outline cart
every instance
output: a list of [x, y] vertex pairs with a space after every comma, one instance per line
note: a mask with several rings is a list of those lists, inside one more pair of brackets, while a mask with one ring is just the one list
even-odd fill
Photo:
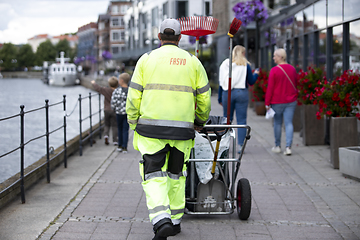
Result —
[[[185, 214], [194, 215], [219, 215], [232, 214], [237, 208], [238, 217], [242, 220], [246, 220], [249, 218], [251, 209], [251, 188], [248, 179], [242, 177], [238, 180], [235, 194], [235, 184], [241, 163], [241, 159], [247, 142], [250, 138], [250, 134], [251, 128], [246, 125], [226, 125], [226, 117], [210, 116], [209, 120], [200, 132], [196, 132], [195, 145], [191, 152], [190, 158], [188, 164], [188, 174], [186, 182], [186, 197]], [[238, 157], [236, 159], [236, 137], [235, 128], [246, 128], [246, 136]]]

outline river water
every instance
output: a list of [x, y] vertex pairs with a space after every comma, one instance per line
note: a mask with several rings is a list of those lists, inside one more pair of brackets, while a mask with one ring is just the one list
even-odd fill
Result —
[[[67, 119], [67, 141], [78, 135], [79, 135], [79, 106], [78, 102], [79, 94], [83, 97], [89, 96], [89, 93], [97, 93], [82, 86], [55, 87], [45, 84], [39, 79], [0, 79], [0, 119], [16, 115], [20, 113], [20, 105], [24, 105], [25, 112], [45, 106], [45, 99], [49, 99], [49, 105], [63, 101], [63, 95], [66, 95], [66, 115], [72, 114]], [[20, 117], [16, 117], [8, 120], [0, 121], [0, 156], [20, 146]], [[46, 133], [46, 121], [45, 108], [25, 114], [25, 143], [31, 139], [37, 137]], [[0, 159], [0, 183], [12, 176], [20, 171], [20, 150], [18, 150]], [[25, 146], [25, 167], [30, 165], [38, 160], [46, 154], [46, 137], [32, 141]], [[49, 108], [49, 130], [50, 132], [62, 126], [64, 113], [63, 108], [63, 103]], [[50, 145], [55, 149], [63, 144], [63, 128], [50, 135]], [[82, 118], [86, 118], [89, 114], [89, 98], [82, 100]], [[99, 99], [97, 95], [91, 100], [93, 114], [99, 110]], [[87, 119], [82, 125], [82, 131], [88, 129], [90, 125]], [[92, 122], [93, 125], [99, 122], [98, 115], [94, 115]], [[100, 99], [101, 107], [103, 107], [103, 98]]]

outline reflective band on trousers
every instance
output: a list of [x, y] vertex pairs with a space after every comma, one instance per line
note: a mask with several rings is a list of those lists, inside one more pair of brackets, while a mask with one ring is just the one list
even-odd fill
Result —
[[158, 171], [157, 172], [153, 172], [151, 173], [145, 174], [144, 179], [145, 181], [153, 178], [160, 177], [166, 177], [167, 175], [167, 173], [166, 172]]
[[169, 205], [165, 206], [158, 206], [152, 209], [149, 209], [149, 213], [152, 214], [162, 211], [165, 211], [171, 208], [170, 207]]
[[175, 174], [168, 172], [167, 173], [169, 177], [170, 178], [174, 180], [179, 180], [180, 177], [184, 175], [183, 174], [182, 172], [178, 174]]
[[181, 121], [167, 120], [149, 119], [145, 119], [141, 118], [138, 120], [138, 124], [149, 125], [159, 126], [176, 127], [189, 128], [193, 128], [195, 124], [188, 122]]
[[176, 210], [171, 210], [171, 215], [176, 215], [182, 213], [184, 213], [184, 209], [178, 209]]

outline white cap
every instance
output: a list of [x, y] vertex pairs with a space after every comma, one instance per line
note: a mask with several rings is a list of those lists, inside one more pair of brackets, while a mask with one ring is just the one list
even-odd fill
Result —
[[168, 28], [174, 30], [175, 34], [173, 35], [180, 35], [181, 33], [181, 27], [179, 21], [175, 19], [166, 19], [161, 23], [160, 28], [160, 33], [164, 33], [164, 30]]

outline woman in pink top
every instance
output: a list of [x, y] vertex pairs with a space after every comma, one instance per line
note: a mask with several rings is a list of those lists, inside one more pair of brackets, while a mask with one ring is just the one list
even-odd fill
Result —
[[297, 74], [294, 67], [286, 62], [286, 51], [281, 48], [276, 50], [275, 51], [273, 57], [274, 62], [278, 65], [271, 69], [269, 76], [268, 87], [266, 93], [265, 100], [266, 108], [269, 109], [270, 107], [275, 111], [274, 120], [275, 147], [272, 148], [272, 152], [281, 153], [281, 129], [283, 121], [284, 121], [286, 137], [286, 147], [283, 155], [291, 155], [291, 148], [293, 136], [293, 117], [297, 102]]

